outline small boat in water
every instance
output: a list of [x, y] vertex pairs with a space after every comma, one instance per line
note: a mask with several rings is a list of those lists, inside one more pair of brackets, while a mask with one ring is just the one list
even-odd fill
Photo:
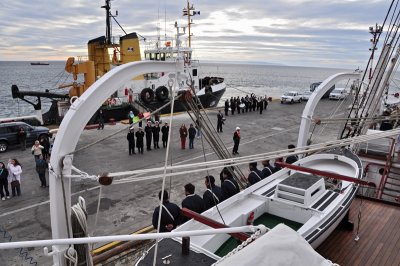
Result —
[[32, 62], [29, 64], [34, 65], [49, 65], [49, 63], [47, 62]]

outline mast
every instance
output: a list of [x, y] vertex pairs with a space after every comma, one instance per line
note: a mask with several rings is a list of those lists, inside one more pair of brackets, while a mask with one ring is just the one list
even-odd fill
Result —
[[188, 0], [187, 2], [187, 6], [183, 9], [183, 16], [187, 16], [188, 20], [188, 47], [191, 47], [191, 35], [192, 37], [191, 30], [191, 24], [194, 24], [191, 19], [191, 17], [196, 15], [200, 15], [200, 11], [195, 11], [193, 4], [191, 6]]
[[105, 8], [106, 12], [106, 44], [110, 45], [112, 43], [111, 40], [111, 23], [110, 16], [111, 18], [110, 11], [111, 7], [110, 0], [105, 0], [105, 5], [103, 6], [101, 6], [101, 8]]
[[368, 49], [371, 51], [371, 59], [369, 73], [369, 78], [371, 81], [372, 77], [372, 73], [374, 54], [375, 50], [377, 50], [377, 48], [376, 46], [378, 41], [377, 36], [378, 35], [382, 32], [382, 26], [378, 26], [376, 23], [375, 28], [373, 26], [369, 27], [369, 31], [372, 35], [374, 37], [370, 40], [371, 42], [371, 48]]

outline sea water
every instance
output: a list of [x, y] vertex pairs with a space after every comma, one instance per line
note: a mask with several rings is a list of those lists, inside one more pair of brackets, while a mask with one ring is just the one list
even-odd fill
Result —
[[[244, 64], [231, 64], [201, 63], [199, 71], [200, 77], [209, 76], [224, 77], [227, 85], [227, 90], [219, 104], [221, 107], [225, 99], [234, 96], [244, 96], [253, 93], [258, 96], [270, 96], [274, 98], [279, 98], [284, 92], [293, 90], [302, 92], [309, 90], [310, 83], [322, 81], [331, 75], [340, 72], [349, 72], [353, 70], [326, 68], [319, 68], [288, 66], [258, 65]], [[13, 99], [11, 93], [11, 86], [14, 84], [18, 86], [21, 91], [48, 91], [54, 93], [66, 94], [69, 90], [57, 88], [62, 84], [69, 84], [73, 82], [72, 75], [68, 73], [64, 70], [65, 62], [61, 61], [50, 61], [50, 65], [37, 65], [33, 66], [28, 62], [22, 62], [2, 61], [0, 64], [0, 107], [0, 118], [6, 118], [33, 114], [33, 106], [19, 99]], [[42, 108], [43, 112], [47, 111], [51, 103], [51, 99], [42, 98]], [[34, 97], [26, 97], [33, 102], [38, 100]]]

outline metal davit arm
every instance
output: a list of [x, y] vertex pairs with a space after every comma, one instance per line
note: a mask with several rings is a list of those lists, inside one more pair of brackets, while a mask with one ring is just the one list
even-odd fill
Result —
[[[51, 168], [49, 176], [50, 188], [50, 209], [52, 233], [52, 239], [69, 238], [70, 225], [66, 220], [70, 218], [71, 196], [70, 180], [61, 177], [70, 174], [71, 174], [72, 154], [75, 150], [79, 138], [85, 126], [91, 117], [102, 103], [120, 86], [129, 81], [134, 77], [142, 74], [156, 72], [179, 72], [183, 71], [183, 62], [180, 60], [176, 62], [135, 62], [122, 65], [113, 69], [98, 80], [75, 101], [65, 116], [61, 124], [53, 147], [52, 156], [50, 162]], [[65, 265], [65, 260], [63, 254], [67, 247], [64, 245], [54, 245], [52, 255], [54, 265]]]
[[329, 77], [320, 84], [316, 89], [314, 93], [312, 93], [303, 111], [301, 118], [301, 122], [299, 131], [297, 147], [306, 147], [307, 140], [309, 133], [311, 122], [316, 106], [323, 96], [333, 85], [341, 80], [350, 79], [360, 79], [360, 73], [339, 73]]

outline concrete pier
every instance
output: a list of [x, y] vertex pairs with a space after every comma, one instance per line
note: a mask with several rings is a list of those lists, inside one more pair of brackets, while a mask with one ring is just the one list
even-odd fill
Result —
[[[158, 193], [161, 188], [162, 179], [102, 187], [101, 202], [96, 227], [95, 222], [100, 189], [100, 184], [90, 180], [72, 181], [73, 204], [77, 203], [77, 196], [85, 197], [89, 217], [88, 222], [90, 235], [127, 234], [151, 224], [152, 213], [158, 202]], [[48, 188], [40, 188], [40, 182], [36, 172], [34, 159], [29, 147], [25, 152], [16, 148], [0, 155], [0, 161], [7, 163], [9, 158], [16, 158], [21, 162], [23, 171], [21, 185], [22, 195], [0, 202], [0, 225], [14, 241], [45, 239], [51, 238]], [[283, 104], [274, 101], [269, 103], [268, 108], [261, 115], [257, 111], [226, 116], [223, 133], [214, 133], [219, 135], [231, 153], [233, 143], [232, 136], [237, 125], [241, 128], [240, 156], [286, 149], [288, 144], [296, 144], [301, 114], [306, 103], [292, 104]], [[79, 169], [95, 175], [105, 172], [114, 172], [164, 166], [165, 150], [160, 139], [160, 149], [148, 151], [144, 147], [144, 154], [128, 155], [128, 145], [126, 137], [129, 126], [119, 123], [112, 126], [106, 125], [104, 130], [85, 130], [78, 143], [78, 149], [103, 137], [124, 128], [124, 131], [91, 147], [77, 153], [72, 164]], [[188, 127], [192, 122], [187, 114], [180, 114], [173, 117], [170, 164], [174, 165], [188, 163], [203, 162], [205, 153], [207, 161], [217, 159], [207, 142], [202, 148], [201, 139], [195, 139], [194, 149], [180, 150], [179, 127], [183, 122]], [[180, 206], [182, 200], [185, 196], [183, 186], [190, 181], [196, 186], [196, 193], [202, 196], [205, 189], [204, 176], [211, 173], [219, 186], [219, 171], [197, 172], [188, 175], [167, 179], [166, 187], [170, 192], [170, 200]], [[0, 250], [0, 260], [3, 265], [29, 265], [20, 255], [18, 250]], [[335, 101], [321, 100], [314, 115], [324, 119], [340, 105], [343, 113], [345, 104]], [[328, 125], [316, 142], [337, 139], [339, 123]], [[51, 258], [45, 257], [41, 248], [29, 249], [29, 256], [40, 265], [51, 265]], [[207, 111], [215, 129], [217, 122], [217, 109]], [[325, 126], [321, 125], [314, 128], [315, 135]], [[246, 164], [241, 167], [246, 176], [249, 172]], [[0, 242], [7, 242], [7, 240], [0, 231]], [[162, 117], [163, 122], [169, 122], [169, 117]], [[258, 161], [258, 169], [263, 166]]]

